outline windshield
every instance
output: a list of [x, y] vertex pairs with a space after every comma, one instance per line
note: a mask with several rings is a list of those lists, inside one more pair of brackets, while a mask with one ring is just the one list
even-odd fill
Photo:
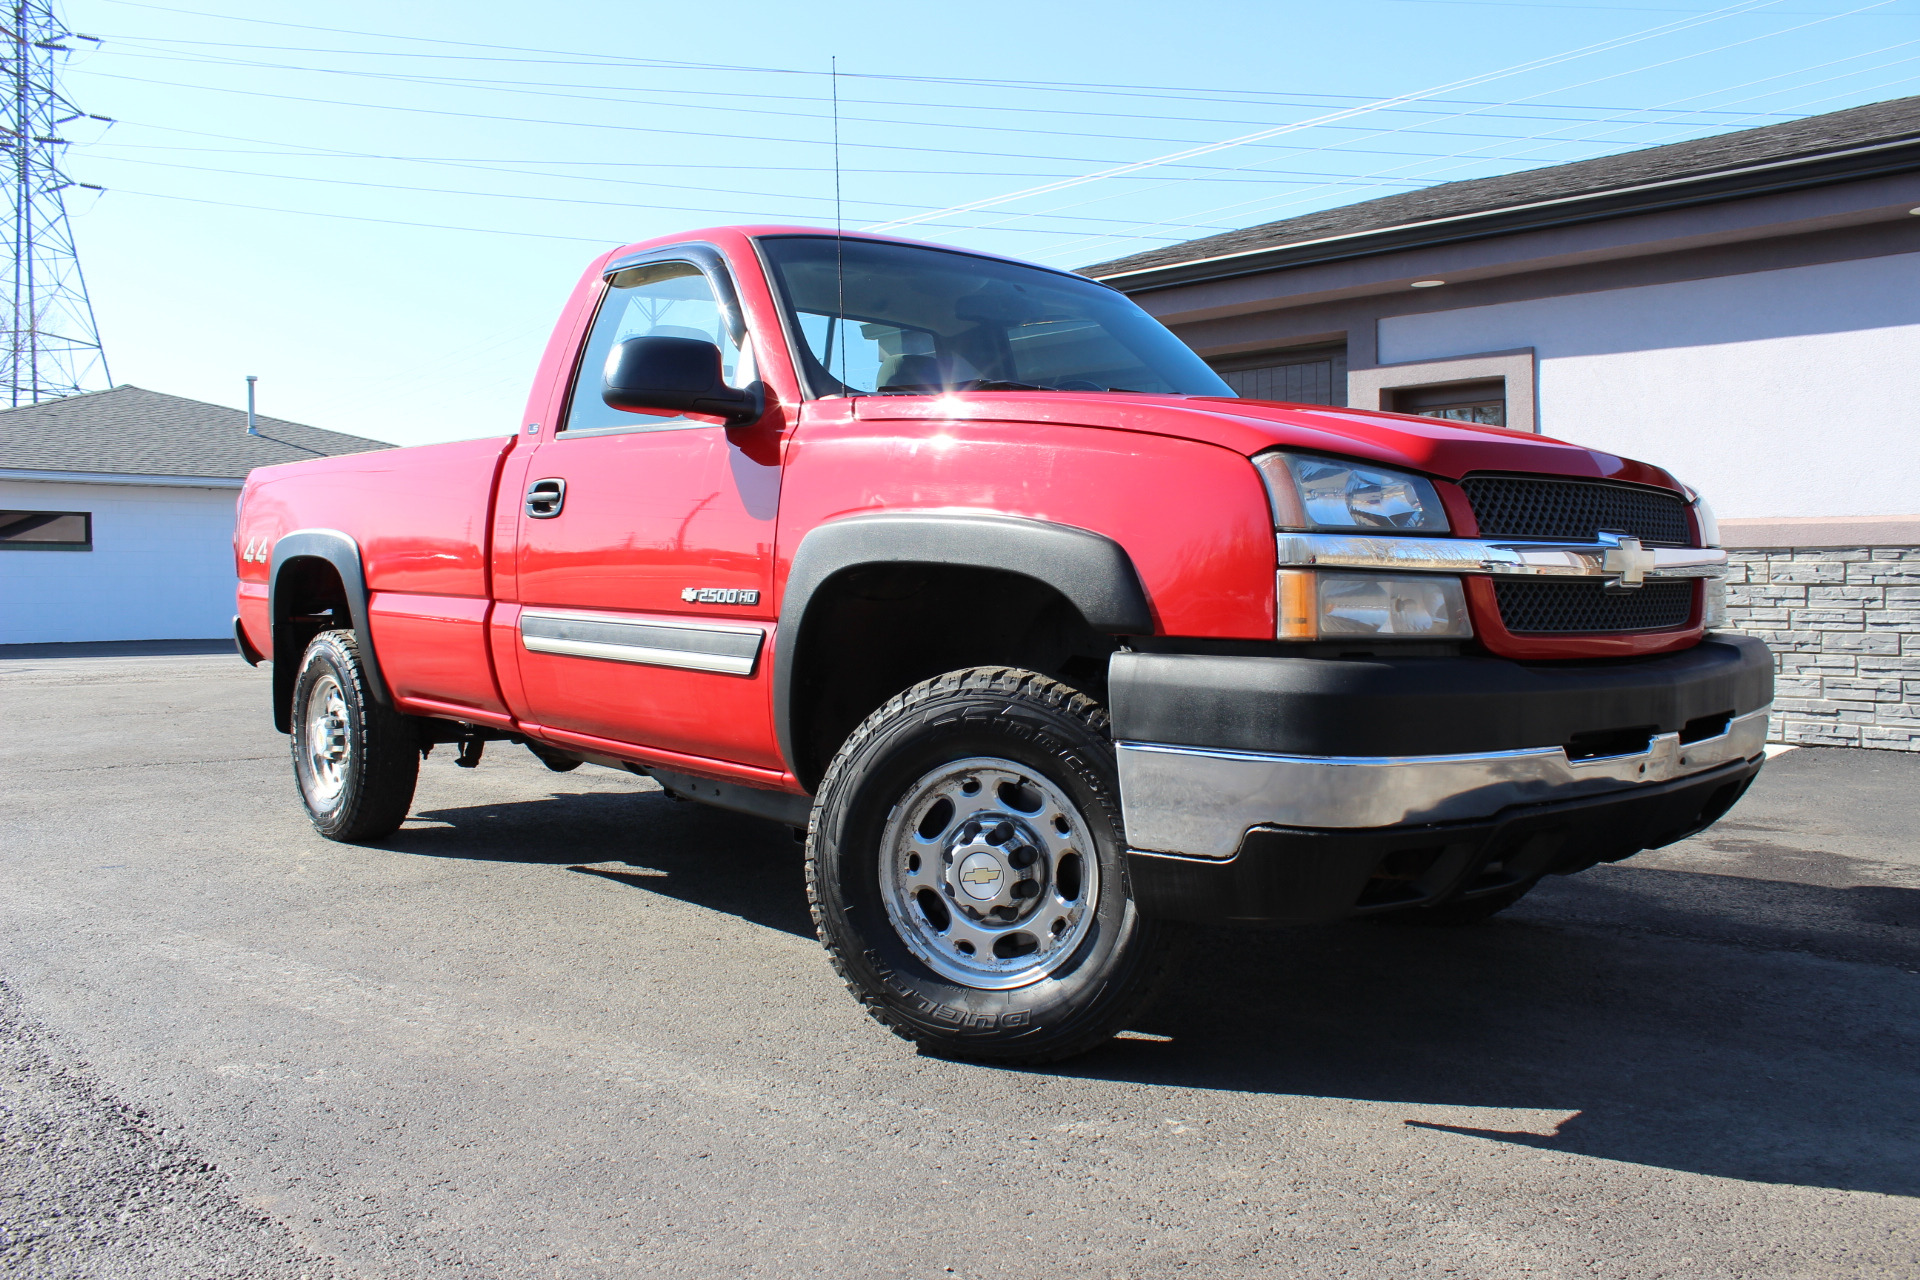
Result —
[[1233, 392], [1195, 353], [1125, 296], [1089, 280], [1011, 262], [922, 247], [834, 237], [767, 237], [760, 242], [794, 329], [802, 341], [801, 361], [812, 394], [923, 394], [954, 390], [1057, 390], [1231, 396]]

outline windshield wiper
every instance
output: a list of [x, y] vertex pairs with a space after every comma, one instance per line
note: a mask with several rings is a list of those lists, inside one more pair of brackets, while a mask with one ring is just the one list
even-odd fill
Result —
[[911, 395], [982, 391], [990, 392], [1011, 391], [1029, 391], [1106, 392], [1132, 394], [1147, 394], [1130, 388], [1104, 387], [1091, 383], [1078, 387], [1049, 386], [1009, 380], [989, 379], [972, 379], [948, 385], [932, 384], [893, 384], [879, 388], [877, 394], [904, 394]]

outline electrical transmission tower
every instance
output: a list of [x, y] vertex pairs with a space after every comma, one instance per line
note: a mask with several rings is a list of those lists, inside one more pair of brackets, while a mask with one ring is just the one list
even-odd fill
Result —
[[82, 37], [70, 32], [54, 13], [52, 0], [4, 0], [6, 79], [0, 82], [8, 97], [0, 113], [0, 152], [4, 152], [11, 200], [11, 278], [0, 283], [0, 307], [11, 301], [3, 372], [10, 406], [21, 406], [111, 385], [106, 359], [75, 248], [63, 194], [73, 184], [62, 172], [60, 127], [88, 116], [61, 95], [55, 83], [55, 63]]

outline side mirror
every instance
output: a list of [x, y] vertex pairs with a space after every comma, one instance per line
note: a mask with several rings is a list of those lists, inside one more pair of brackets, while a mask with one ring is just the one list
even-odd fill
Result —
[[631, 412], [695, 413], [723, 417], [730, 426], [746, 425], [764, 413], [764, 397], [758, 386], [745, 391], [728, 385], [723, 375], [721, 351], [716, 344], [702, 339], [645, 335], [620, 341], [609, 354], [603, 375], [602, 398], [610, 407]]

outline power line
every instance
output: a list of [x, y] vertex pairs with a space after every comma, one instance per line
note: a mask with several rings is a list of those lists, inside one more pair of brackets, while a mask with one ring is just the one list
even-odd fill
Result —
[[[1872, 56], [1872, 53], [1852, 55], [1846, 58], [1832, 60], [1828, 62], [1798, 68], [1772, 76], [1730, 87], [1706, 91], [1689, 97], [1675, 100], [1677, 102], [1685, 102], [1707, 96], [1711, 93], [1720, 93], [1735, 92], [1750, 85], [1764, 83], [1770, 80], [1781, 79], [1791, 76], [1804, 74], [1808, 71], [1823, 69], [1828, 66], [1837, 65], [1838, 63], [1857, 60], [1858, 58]], [[1244, 208], [1250, 205], [1257, 205], [1265, 202], [1257, 200], [1246, 202], [1240, 205], [1220, 206], [1206, 210], [1197, 216], [1205, 217], [1214, 214], [1225, 213], [1237, 208]], [[1068, 245], [1058, 247], [1039, 256], [1044, 258], [1055, 257], [1072, 251], [1076, 246]], [[1385, 179], [1401, 173], [1405, 170], [1414, 166], [1400, 166], [1396, 169], [1382, 171], [1376, 176]], [[1311, 197], [1312, 191], [1301, 193], [1294, 193], [1288, 203], [1293, 204], [1298, 204]], [[1095, 234], [1081, 243], [1092, 243], [1101, 239], [1113, 239], [1118, 237]], [[1722, 51], [1735, 45], [1727, 45], [1711, 50], [1707, 50], [1695, 55], [1686, 55], [1687, 57], [1698, 56]], [[1602, 152], [1595, 156], [1584, 157], [1590, 159], [1599, 158], [1599, 155], [1613, 154], [1613, 152]], [[1771, 34], [1787, 34], [1794, 30], [1803, 29], [1799, 27], [1785, 31]], [[1429, 176], [1422, 173], [1422, 175], [1409, 175], [1418, 180]], [[1761, 118], [1761, 114], [1757, 113], [1747, 118], [1754, 120]], [[1617, 75], [1630, 74], [1635, 72], [1614, 73], [1616, 75], [1603, 78], [1616, 78]], [[1751, 43], [1751, 39], [1737, 42], [1735, 44]], [[1802, 27], [1816, 25], [1818, 23], [1802, 24]], [[1833, 17], [1851, 16], [1846, 14], [1828, 16]], [[1265, 212], [1269, 214], [1275, 210], [1268, 208]], [[1881, 68], [1877, 67], [1862, 70], [1876, 70]], [[1466, 159], [1470, 157], [1446, 157]], [[1767, 38], [1763, 37], [1753, 37], [1752, 39]], [[1683, 58], [1669, 61], [1685, 60]], [[1675, 140], [1671, 137], [1665, 141]], [[1570, 163], [1579, 163], [1582, 161], [1574, 161]], [[1764, 113], [1769, 116], [1775, 113]], [[1501, 159], [1509, 159], [1504, 155]], [[1920, 41], [1906, 43], [1920, 43]], [[1436, 161], [1442, 157], [1435, 157]], [[1904, 46], [1892, 46], [1896, 48]], [[1881, 52], [1877, 50], [1873, 52]]]
[[1467, 77], [1376, 103], [1360, 105], [1324, 116], [1215, 143], [1202, 147], [1123, 165], [1073, 179], [1056, 181], [995, 197], [989, 197], [866, 228], [876, 232], [914, 225], [941, 217], [999, 206], [1013, 201], [1102, 180], [1107, 177], [1175, 164], [1189, 159], [1377, 111], [1384, 108], [1506, 78], [1668, 34], [1757, 9], [1775, 0], [1741, 0], [1701, 18], [1674, 22], [1489, 72]]
[[[511, 85], [474, 79], [388, 73], [270, 63], [241, 59], [198, 59], [117, 52], [112, 56], [211, 66], [235, 66], [323, 75], [336, 75], [414, 85], [632, 106], [648, 104], [633, 97], [613, 98], [546, 91], [558, 87], [617, 90], [633, 95], [681, 92], [672, 90], [626, 89], [622, 86], [562, 86], [557, 84]], [[842, 116], [843, 122], [1024, 134], [1134, 142], [1144, 140], [1137, 134], [1102, 134], [1079, 130], [1058, 130], [940, 120], [908, 120], [878, 117]], [[666, 103], [676, 109], [757, 115], [825, 122], [829, 117], [821, 113], [703, 103]], [[1271, 121], [1204, 119], [1124, 113], [1055, 112], [1051, 114], [1094, 116], [1098, 118], [1151, 119], [1162, 124], [1267, 124]], [[1482, 132], [1462, 133], [1422, 130], [1423, 137], [1522, 138], [1526, 136]], [[971, 109], [962, 104], [887, 103], [891, 106], [935, 110]], [[1365, 127], [1331, 124], [1321, 128], [1365, 131]], [[1205, 139], [1162, 138], [1149, 140], [1172, 142], [1199, 142]], [[769, 95], [714, 94], [723, 97], [773, 97]], [[1651, 128], [1670, 122], [1647, 121]], [[1560, 117], [1531, 117], [1535, 119], [1564, 120]], [[1496, 118], [1490, 112], [1477, 118]], [[1440, 112], [1412, 112], [1442, 116]], [[1010, 108], [981, 108], [993, 110], [1018, 110]]]
[[[706, 72], [720, 71], [788, 76], [825, 76], [813, 69], [706, 63], [613, 55], [592, 51], [542, 49], [285, 22], [157, 5], [134, 0], [105, 0], [120, 6], [226, 21], [440, 46], [485, 49], [518, 54], [547, 53], [567, 60], [568, 65], [632, 66]], [[1045, 81], [843, 72], [841, 78], [908, 83], [959, 85], [995, 89], [1017, 88], [1040, 92], [1058, 92], [1128, 97], [1153, 97], [1162, 93], [1220, 94], [1218, 85], [1204, 90], [1189, 87], [1126, 85], [1098, 82]], [[1267, 90], [1228, 90], [1241, 95], [1274, 98], [1309, 96], [1337, 101], [1371, 102], [1379, 95], [1339, 94], [1305, 95]], [[461, 55], [391, 53], [371, 51], [349, 51], [367, 56], [401, 56], [455, 58]], [[1435, 98], [1436, 102], [1486, 106], [1508, 105], [1504, 103]], [[1570, 106], [1566, 109], [1612, 111], [1616, 108]], [[495, 59], [501, 61], [536, 61], [523, 58]]]
[[[702, 163], [626, 162], [386, 155], [327, 149], [288, 149], [296, 144], [274, 149], [247, 149], [99, 142], [87, 144], [87, 155], [127, 150], [195, 154], [254, 156], [285, 159], [358, 160], [428, 165], [531, 177], [686, 190], [718, 191], [733, 194], [768, 194], [716, 187], [709, 184], [688, 185], [511, 167], [517, 165], [578, 166], [653, 169], [689, 168], [749, 172], [831, 174], [830, 167], [814, 166], [719, 165]], [[842, 173], [869, 176], [915, 176], [975, 178], [1038, 177], [1066, 177], [1072, 174], [1021, 173], [1014, 174], [956, 170], [843, 169]], [[1261, 174], [1320, 179], [1349, 177], [1371, 185], [1364, 175], [1331, 174], [1317, 170], [1266, 170]], [[1267, 177], [1242, 175], [1238, 177], [1189, 176], [1184, 181], [1267, 185]], [[122, 119], [119, 125], [159, 129], [165, 127], [144, 125]], [[1388, 154], [1431, 156], [1429, 152]], [[111, 161], [121, 158], [110, 155], [101, 158]]]
[[[110, 79], [218, 93], [372, 110], [571, 128], [590, 128], [662, 135], [813, 146], [827, 145], [823, 139], [772, 135], [754, 135], [619, 124], [590, 120], [559, 120], [467, 112], [393, 104], [281, 94], [232, 87], [170, 81], [89, 70], [85, 74]], [[1112, 163], [1095, 158], [1012, 153], [880, 143], [845, 142], [846, 146], [872, 150], [898, 151], [944, 155], [965, 155], [1071, 163]], [[1026, 129], [997, 129], [993, 131], [1139, 143], [1139, 135], [1109, 135]], [[917, 128], [929, 127], [927, 122], [855, 117], [857, 121]], [[1340, 125], [1305, 124], [1277, 126], [1269, 135], [1312, 127], [1344, 128]], [[1458, 137], [1526, 140], [1532, 136], [1466, 133]], [[824, 121], [825, 117], [806, 113], [766, 112], [761, 113]], [[726, 108], [681, 104], [681, 109], [755, 111], [748, 108]], [[1400, 131], [1430, 137], [1448, 136], [1410, 126]], [[590, 101], [613, 101], [552, 93], [548, 96]], [[1426, 152], [1375, 152], [1375, 154], [1426, 156]], [[1184, 141], [1180, 139], [1146, 139], [1150, 141]], [[1169, 164], [1163, 167], [1204, 167]], [[968, 125], [947, 125], [958, 128], [976, 128]], [[1351, 154], [1367, 154], [1357, 148]]]
[[[1759, 36], [1750, 37], [1711, 49], [1684, 55], [1661, 62], [1632, 69], [1628, 71], [1612, 73], [1570, 88], [1583, 88], [1588, 84], [1597, 83], [1610, 79], [1616, 79], [1624, 75], [1637, 74], [1643, 71], [1694, 58], [1708, 55], [1775, 36], [1787, 34], [1842, 17], [1852, 16], [1851, 12], [1825, 16], [1813, 22], [1799, 25], [1779, 32], [1765, 33]], [[1265, 203], [1259, 200], [1254, 200], [1237, 205], [1223, 206], [1207, 210], [1198, 216], [1204, 217], [1212, 214], [1225, 212], [1235, 209]], [[1875, 4], [1867, 6], [1853, 12], [1861, 12], [1868, 8], [1878, 8], [1892, 0], [1878, 0]], [[1786, 75], [1800, 74], [1814, 68], [1802, 68], [1793, 72], [1789, 72], [1767, 79], [1775, 79], [1782, 78]], [[1393, 175], [1413, 166], [1400, 166], [1400, 169], [1384, 171], [1380, 176], [1384, 177]], [[1300, 203], [1304, 197], [1311, 194], [1310, 190], [1308, 193], [1296, 193], [1289, 203]], [[1736, 86], [1734, 90], [1719, 90], [1706, 92], [1724, 92], [1734, 91], [1746, 85]], [[1706, 93], [1692, 95], [1696, 97], [1706, 96]], [[1765, 81], [1755, 81], [1749, 83], [1761, 83]], [[1687, 101], [1691, 99], [1681, 99], [1678, 101]], [[1468, 158], [1466, 157], [1447, 157], [1451, 158]], [[1854, 55], [1858, 57], [1871, 55]], [[1832, 64], [1818, 64], [1823, 66]], [[1504, 159], [1509, 157], [1500, 157]]]
[[[525, 124], [734, 141], [771, 142], [786, 146], [829, 146], [825, 139], [720, 133], [709, 130], [681, 130], [639, 125], [622, 125], [601, 121], [557, 120], [319, 98], [161, 80], [110, 73], [89, 71], [89, 75], [105, 79], [301, 103], [495, 122]], [[993, 152], [970, 148], [943, 148], [875, 143], [845, 142], [843, 146], [874, 150], [940, 155], [959, 155], [1066, 163], [1109, 163], [1097, 158]], [[1187, 167], [1169, 163], [1163, 167]]]
[[[407, 185], [305, 175], [281, 174], [119, 158], [111, 162], [204, 173], [417, 193], [667, 212], [686, 212], [735, 216], [757, 216], [759, 211], [708, 207], [638, 204], [631, 201], [611, 201], [503, 192], [487, 192]], [[1196, 229], [1221, 230], [1201, 224], [1151, 223], [1141, 219], [1086, 218], [1076, 215], [1069, 218], [1074, 221], [1110, 222], [1130, 226], [1161, 226]], [[782, 200], [832, 201], [833, 197], [780, 194], [771, 198]], [[858, 200], [857, 204], [898, 208], [920, 208], [912, 204]], [[720, 191], [724, 194], [765, 195], [769, 193], [744, 191]], [[713, 188], [675, 187], [680, 190], [718, 190]], [[1083, 234], [1083, 231], [1061, 232], [1056, 234]], [[593, 181], [619, 181], [606, 179], [583, 179]]]
[[[816, 102], [812, 96], [646, 86], [576, 84], [569, 82], [523, 82], [510, 86], [493, 79], [360, 70], [352, 68], [321, 67], [238, 58], [168, 56], [163, 53], [124, 53], [119, 45], [142, 46], [213, 43], [117, 36], [109, 55], [198, 65], [239, 66], [332, 75], [499, 92], [534, 93], [543, 87], [615, 91], [635, 97], [714, 97], [734, 101], [745, 98], [766, 101]], [[906, 102], [890, 99], [842, 99], [852, 103], [934, 111], [966, 111], [1108, 119], [1151, 120], [1162, 123], [1265, 124], [1269, 121], [1189, 116], [1170, 117], [1163, 112], [1152, 113], [947, 102]], [[788, 112], [732, 106], [714, 106], [692, 103], [680, 104], [688, 109], [705, 109], [825, 120], [819, 112]], [[1318, 97], [1321, 101], [1252, 103], [1236, 99], [1201, 98], [1193, 100], [1247, 106], [1326, 106], [1328, 95], [1287, 95], [1296, 98]], [[850, 116], [860, 122], [927, 127], [987, 128], [944, 121], [906, 121]], [[1566, 117], [1482, 112], [1479, 119], [1561, 120]], [[1410, 106], [1385, 109], [1396, 114], [1452, 116], [1458, 113]], [[363, 51], [313, 49], [290, 45], [286, 51], [357, 56]], [[628, 101], [624, 99], [585, 98], [578, 94], [539, 94], [585, 101]], [[1582, 106], [1561, 109], [1610, 112], [1635, 109]], [[384, 55], [409, 58], [457, 56], [400, 53]], [[220, 47], [273, 48], [222, 43]], [[571, 64], [537, 61], [535, 65], [562, 66]], [[1014, 132], [1053, 133], [1045, 130], [1013, 129]], [[1059, 136], [1104, 136], [1075, 132]], [[1648, 124], [1671, 123], [1662, 119]], [[497, 61], [536, 61], [501, 59]]]
[[419, 222], [258, 205], [120, 188], [115, 188], [114, 194], [210, 206], [385, 225], [559, 241], [614, 246], [627, 242], [617, 237], [584, 237]]

